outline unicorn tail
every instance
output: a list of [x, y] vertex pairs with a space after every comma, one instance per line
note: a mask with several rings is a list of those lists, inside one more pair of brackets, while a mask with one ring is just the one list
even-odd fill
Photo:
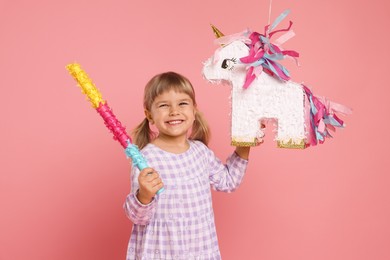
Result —
[[307, 142], [306, 142], [308, 146], [313, 146], [324, 143], [326, 137], [332, 137], [329, 130], [336, 131], [336, 127], [342, 128], [345, 127], [344, 121], [339, 118], [335, 113], [351, 114], [352, 110], [344, 105], [338, 104], [327, 99], [322, 97], [318, 97], [313, 94], [307, 86], [302, 85], [306, 95], [305, 102], [305, 110], [307, 126]]

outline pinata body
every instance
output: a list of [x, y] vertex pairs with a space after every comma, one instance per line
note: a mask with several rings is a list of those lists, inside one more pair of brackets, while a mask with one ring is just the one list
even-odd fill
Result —
[[228, 83], [231, 87], [231, 133], [232, 145], [239, 146], [255, 146], [258, 142], [258, 138], [262, 138], [264, 134], [261, 128], [261, 122], [266, 120], [273, 119], [277, 124], [277, 129], [276, 140], [280, 146], [296, 146], [296, 148], [303, 148], [308, 137], [305, 126], [305, 100], [307, 100], [302, 85], [291, 81], [281, 81], [273, 77], [266, 73], [262, 73], [252, 82], [250, 87], [246, 89], [243, 88], [246, 76], [246, 69], [244, 64], [232, 64], [233, 69], [223, 69], [222, 64], [226, 59], [230, 60], [248, 55], [249, 49], [245, 44], [239, 41], [236, 41], [223, 47], [218, 53], [220, 60], [214, 63], [215, 59], [211, 58], [205, 64], [203, 71], [204, 76], [213, 83], [217, 83], [222, 81]]
[[[330, 130], [335, 132], [335, 127], [344, 127], [344, 122], [337, 116], [336, 112], [347, 114], [352, 113], [349, 108], [313, 94], [309, 88], [304, 85], [291, 80], [289, 72], [278, 62], [287, 57], [297, 61], [299, 54], [291, 50], [285, 50], [280, 46], [295, 34], [290, 30], [292, 23], [286, 29], [274, 30], [280, 21], [288, 14], [288, 10], [279, 16], [272, 25], [266, 25], [264, 34], [262, 34], [248, 30], [233, 35], [225, 36], [217, 29], [213, 27], [214, 32], [218, 39], [216, 41], [220, 46], [210, 58], [204, 62], [203, 71], [204, 78], [213, 83], [226, 83], [231, 86], [231, 132], [232, 146], [255, 146], [264, 135], [262, 124], [271, 120], [276, 122], [276, 140], [279, 148], [304, 148], [324, 142], [326, 137], [331, 137]], [[284, 34], [275, 40], [271, 39], [274, 34], [282, 32]]]

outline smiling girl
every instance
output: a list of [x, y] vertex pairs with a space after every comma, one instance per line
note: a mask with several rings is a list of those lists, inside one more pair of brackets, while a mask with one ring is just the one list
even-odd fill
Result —
[[[144, 105], [145, 119], [134, 131], [134, 143], [140, 148], [150, 167], [140, 171], [134, 166], [131, 171], [132, 187], [124, 205], [126, 214], [134, 224], [127, 251], [127, 260], [134, 259], [221, 259], [216, 232], [210, 187], [217, 191], [232, 192], [239, 186], [244, 176], [248, 162], [250, 147], [236, 147], [235, 151], [228, 157], [225, 164], [221, 162], [207, 146], [210, 136], [209, 129], [206, 122], [197, 108], [194, 89], [188, 79], [181, 75], [174, 72], [167, 72], [155, 76], [147, 83], [144, 93]], [[155, 195], [163, 186], [166, 190], [159, 195]], [[151, 131], [150, 124], [156, 128], [157, 132]]]

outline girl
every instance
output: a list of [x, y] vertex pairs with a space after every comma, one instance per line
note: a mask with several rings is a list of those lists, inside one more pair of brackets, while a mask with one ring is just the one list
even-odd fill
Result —
[[[145, 119], [134, 131], [134, 143], [140, 148], [150, 167], [140, 171], [136, 167], [132, 167], [132, 191], [127, 197], [124, 206], [126, 214], [134, 224], [127, 252], [127, 259], [221, 259], [217, 238], [213, 212], [210, 185], [217, 191], [232, 192], [238, 187], [242, 180], [248, 163], [249, 147], [236, 147], [235, 151], [227, 160], [226, 166], [221, 162], [207, 146], [210, 133], [207, 125], [201, 114], [197, 109], [194, 90], [188, 79], [181, 75], [173, 72], [167, 72], [155, 76], [146, 85], [144, 95], [144, 105]], [[152, 131], [148, 125], [154, 125], [158, 133]], [[157, 196], [156, 192], [164, 186], [165, 190]]]

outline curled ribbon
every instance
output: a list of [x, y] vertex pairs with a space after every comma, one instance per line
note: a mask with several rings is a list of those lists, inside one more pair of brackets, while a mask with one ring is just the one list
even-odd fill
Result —
[[310, 125], [308, 125], [309, 139], [307, 144], [314, 146], [318, 143], [322, 144], [324, 142], [326, 137], [333, 137], [329, 132], [329, 130], [335, 131], [336, 127], [344, 127], [344, 122], [334, 113], [338, 112], [346, 114], [350, 114], [352, 111], [348, 108], [342, 105], [327, 101], [313, 95], [309, 88], [304, 85], [302, 85], [309, 102], [310, 120]]
[[[247, 64], [247, 70], [246, 79], [243, 87], [244, 89], [248, 88], [255, 78], [263, 71], [264, 71], [281, 80], [286, 81], [290, 79], [289, 71], [277, 61], [285, 59], [287, 57], [291, 57], [295, 59], [299, 57], [299, 53], [292, 50], [283, 50], [275, 43], [282, 44], [294, 35], [292, 31], [290, 31], [292, 24], [291, 20], [287, 28], [273, 31], [277, 26], [288, 14], [291, 10], [286, 10], [271, 24], [273, 25], [266, 25], [264, 35], [257, 32], [252, 32], [249, 37], [250, 41], [248, 45], [249, 49], [249, 55], [245, 57], [240, 58], [241, 63]], [[285, 34], [279, 37], [275, 42], [271, 43], [271, 36], [281, 32], [285, 32]], [[259, 67], [262, 69], [255, 69]]]

